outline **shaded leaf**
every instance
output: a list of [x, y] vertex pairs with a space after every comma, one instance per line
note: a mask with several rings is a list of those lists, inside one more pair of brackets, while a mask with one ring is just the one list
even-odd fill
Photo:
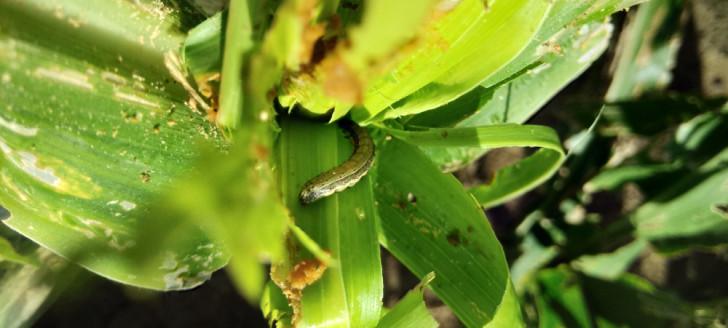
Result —
[[293, 314], [293, 309], [289, 306], [288, 301], [279, 288], [270, 280], [266, 285], [260, 303], [261, 310], [267, 321], [268, 321], [269, 327], [279, 328], [290, 327]]
[[577, 276], [563, 267], [553, 269], [543, 270], [538, 273], [538, 287], [539, 291], [536, 301], [539, 317], [539, 327], [591, 327], [591, 314], [586, 301], [585, 293], [579, 283]]
[[642, 206], [630, 218], [637, 228], [637, 235], [650, 241], [660, 249], [666, 251], [674, 251], [693, 246], [711, 246], [723, 244], [728, 240], [728, 224], [725, 206], [728, 202], [728, 193], [726, 189], [728, 178], [728, 150], [724, 150], [693, 173], [682, 177], [666, 190]]
[[72, 265], [49, 251], [32, 244], [28, 249], [34, 249], [33, 256], [39, 259], [41, 265], [33, 266], [4, 263], [0, 264], [0, 326], [9, 328], [24, 327], [30, 326], [40, 315], [45, 308], [59, 296], [62, 291], [66, 289], [69, 284], [80, 275], [81, 271], [79, 267]]
[[522, 253], [511, 265], [510, 269], [513, 283], [515, 288], [518, 293], [523, 293], [528, 283], [534, 278], [537, 271], [554, 259], [558, 254], [558, 248], [555, 246], [547, 246], [541, 245], [537, 239], [532, 235], [526, 235], [521, 243], [520, 248]]
[[12, 262], [17, 264], [28, 265], [37, 265], [37, 260], [31, 257], [24, 255], [18, 253], [10, 242], [4, 238], [0, 237], [0, 262], [5, 261]]
[[587, 301], [597, 320], [606, 321], [617, 327], [664, 326], [687, 326], [691, 322], [692, 312], [690, 306], [671, 295], [655, 288], [647, 281], [637, 276], [630, 274], [625, 274], [622, 278], [613, 282], [587, 277], [582, 277], [581, 282], [585, 293], [590, 296]]
[[673, 164], [653, 164], [651, 165], [637, 165], [623, 166], [605, 169], [589, 181], [584, 186], [584, 190], [588, 192], [596, 192], [604, 190], [614, 190], [620, 187], [626, 183], [639, 181], [645, 179], [651, 178], [656, 175], [674, 172], [678, 170], [681, 166]]
[[572, 266], [576, 269], [590, 276], [606, 280], [614, 280], [618, 278], [627, 271], [634, 261], [636, 261], [648, 245], [646, 241], [642, 239], [638, 239], [612, 252], [607, 254], [587, 255], [582, 256], [572, 262]]

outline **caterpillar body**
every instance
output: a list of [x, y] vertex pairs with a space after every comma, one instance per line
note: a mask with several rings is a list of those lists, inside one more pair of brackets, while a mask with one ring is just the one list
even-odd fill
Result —
[[324, 198], [353, 186], [366, 175], [373, 164], [375, 155], [375, 149], [374, 144], [366, 129], [359, 126], [352, 122], [346, 121], [340, 121], [339, 125], [351, 141], [353, 145], [354, 149], [349, 159], [333, 169], [324, 172], [306, 182], [303, 186], [299, 194], [299, 200], [304, 205], [312, 203], [320, 199]]

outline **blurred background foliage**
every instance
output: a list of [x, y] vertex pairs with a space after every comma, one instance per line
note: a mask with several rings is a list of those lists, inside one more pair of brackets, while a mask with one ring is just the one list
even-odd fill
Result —
[[[437, 110], [417, 115], [402, 123], [423, 126], [457, 123], [460, 127], [509, 122], [547, 125], [555, 128], [565, 142], [569, 157], [555, 176], [536, 189], [485, 212], [506, 253], [514, 288], [528, 327], [719, 327], [728, 325], [728, 248], [728, 53], [728, 7], [719, 0], [653, 0], [613, 18], [614, 29], [607, 32], [595, 22], [588, 39], [606, 52], [594, 65], [572, 65], [581, 58], [553, 51], [550, 66], [532, 66], [529, 73], [516, 75], [500, 84], [481, 86], [452, 104], [481, 109], [477, 114], [445, 118]], [[242, 300], [223, 273], [215, 273], [210, 281], [192, 291], [159, 293], [117, 285], [86, 273], [1, 225], [0, 260], [0, 327], [34, 319], [39, 327], [72, 324], [79, 326], [204, 326], [266, 325], [261, 315]], [[385, 307], [398, 306], [384, 323], [396, 323], [398, 313], [422, 313], [422, 296], [441, 326], [456, 327], [462, 325], [434, 294], [424, 288], [431, 280], [417, 278], [385, 250], [382, 260]], [[520, 148], [492, 150], [479, 159], [483, 150], [444, 150], [421, 148], [441, 168], [454, 173], [467, 186], [476, 186], [492, 179], [497, 170], [530, 154]], [[182, 30], [191, 28], [221, 7], [218, 0], [195, 3], [166, 1], [180, 12]], [[167, 81], [153, 77], [161, 68], [137, 79], [131, 69], [115, 73], [130, 81], [129, 94], [137, 87], [163, 95], [184, 92]], [[280, 234], [286, 220], [278, 220], [260, 239], [238, 247], [250, 249], [251, 256], [281, 252], [263, 242]], [[141, 181], [151, 175], [153, 185], [178, 173], [163, 170], [164, 159], [141, 151], [150, 158], [147, 167], [138, 166]], [[221, 267], [228, 255], [220, 253], [216, 260], [179, 279], [163, 282], [193, 287], [215, 268]], [[147, 115], [165, 115], [162, 122], [172, 130], [201, 122], [174, 112]], [[229, 210], [225, 199], [218, 199], [208, 208], [199, 209], [199, 218]], [[136, 98], [123, 119], [133, 120], [147, 108]], [[154, 131], [160, 127], [154, 123], [135, 132], [148, 134], [150, 143], [166, 141]], [[579, 44], [581, 29], [562, 34], [559, 45]], [[150, 65], [131, 53], [121, 66]], [[249, 155], [242, 148], [239, 162], [230, 163], [229, 171], [245, 164]], [[552, 80], [541, 80], [534, 71], [553, 69]], [[252, 211], [276, 212], [280, 208], [240, 208], [238, 213]], [[404, 320], [432, 326], [426, 315]], [[195, 189], [205, 188], [202, 177], [186, 182]], [[174, 158], [175, 163], [193, 163], [193, 155]], [[82, 65], [65, 57], [42, 59]], [[225, 226], [205, 226], [225, 236]], [[197, 245], [201, 240], [181, 240], [176, 243]], [[183, 232], [198, 228], [184, 225], [175, 228]], [[178, 266], [161, 267], [162, 271], [177, 272]], [[211, 178], [226, 182], [224, 171]], [[243, 184], [251, 183], [249, 174], [239, 178]], [[545, 97], [525, 97], [536, 90]], [[118, 66], [117, 58], [100, 58]], [[115, 77], [105, 75], [111, 89]], [[219, 253], [202, 250], [200, 257]], [[276, 298], [267, 287], [264, 297]], [[70, 248], [67, 257], [73, 258], [76, 250]], [[574, 76], [581, 76], [560, 90]], [[182, 41], [179, 35], [168, 43]], [[0, 210], [0, 219], [10, 215]], [[153, 46], [164, 48], [164, 41]]]

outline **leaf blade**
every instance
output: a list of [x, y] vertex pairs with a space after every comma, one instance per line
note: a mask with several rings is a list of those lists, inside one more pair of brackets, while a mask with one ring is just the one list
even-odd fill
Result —
[[456, 314], [469, 327], [482, 326], [491, 320], [495, 314], [509, 283], [508, 270], [501, 247], [478, 205], [454, 178], [442, 173], [416, 148], [396, 139], [385, 142], [380, 153], [375, 190], [381, 227], [380, 242], [419, 278], [433, 271], [437, 277], [430, 286], [433, 290]]
[[[330, 169], [348, 158], [352, 150], [351, 144], [342, 134], [336, 126], [285, 118], [282, 122], [282, 132], [278, 145], [281, 186], [285, 196], [285, 201], [295, 219], [296, 225], [302, 229], [336, 260], [336, 264], [329, 265], [321, 278], [302, 290], [300, 325], [311, 325], [327, 323], [339, 326], [374, 326], [378, 319], [382, 307], [383, 285], [370, 178], [366, 176], [353, 187], [303, 207], [298, 198], [301, 187], [307, 180], [325, 170]], [[292, 251], [290, 267], [314, 256], [301, 251]], [[311, 158], [307, 162], [300, 158]]]

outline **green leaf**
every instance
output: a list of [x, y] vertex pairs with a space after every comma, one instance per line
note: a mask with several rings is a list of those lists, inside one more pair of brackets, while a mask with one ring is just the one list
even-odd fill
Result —
[[561, 90], [580, 75], [598, 59], [608, 46], [613, 26], [608, 23], [599, 23], [570, 27], [562, 30], [558, 38], [552, 41], [551, 47], [558, 47], [557, 49], [551, 48], [544, 56], [540, 58], [539, 65], [530, 69], [507, 85], [500, 86], [494, 93], [493, 100], [489, 102], [477, 112], [459, 124], [459, 126], [475, 126], [499, 123], [524, 123]]
[[[224, 246], [224, 259], [230, 257], [230, 272], [241, 292], [250, 301], [256, 301], [261, 294], [265, 278], [264, 270], [259, 262], [263, 260], [277, 262], [285, 257], [285, 240], [289, 219], [287, 211], [280, 200], [271, 168], [272, 134], [264, 124], [248, 124], [248, 129], [234, 133], [234, 142], [224, 155], [214, 149], [206, 151], [194, 166], [206, 168], [205, 172], [198, 172], [181, 177], [154, 209], [151, 216], [155, 219], [141, 225], [143, 243], [137, 247], [137, 251], [142, 252], [142, 258], [156, 253], [152, 249], [164, 244], [162, 238], [173, 245], [183, 244], [172, 248], [181, 248], [189, 237], [194, 235], [194, 229], [202, 229], [207, 236]], [[212, 260], [209, 258], [193, 258], [191, 267]], [[187, 278], [183, 270], [179, 281], [183, 283]], [[170, 253], [161, 253], [162, 261], [169, 257]], [[178, 264], [177, 271], [185, 269]], [[185, 252], [180, 252], [178, 257], [184, 256]], [[215, 255], [222, 257], [222, 252]]]
[[401, 300], [381, 319], [377, 325], [378, 328], [419, 328], [438, 327], [438, 323], [434, 319], [428, 310], [424, 301], [424, 289], [429, 282], [436, 278], [433, 274], [427, 274], [421, 283], [412, 290]]
[[[486, 3], [476, 0], [466, 0], [455, 3], [446, 3], [430, 6], [428, 2], [419, 2], [416, 6], [383, 1], [382, 5], [366, 6], [366, 10], [372, 10], [372, 14], [365, 13], [359, 31], [355, 27], [350, 31], [351, 45], [341, 44], [325, 58], [313, 78], [304, 75], [288, 84], [281, 101], [284, 106], [299, 104], [311, 112], [322, 114], [335, 107], [335, 118], [341, 116], [354, 104], [362, 104], [354, 112], [355, 120], [375, 119], [379, 113], [392, 108], [403, 107], [385, 115], [391, 117], [414, 113], [437, 107], [454, 99], [472, 89], [490, 74], [513, 59], [528, 43], [548, 11], [549, 2], [517, 1]], [[396, 102], [412, 94], [416, 95], [407, 102], [406, 108]], [[376, 46], [355, 42], [377, 38]], [[399, 23], [396, 29], [386, 28], [395, 21]], [[402, 17], [407, 17], [406, 27], [401, 27]], [[492, 44], [502, 45], [493, 52]], [[401, 17], [392, 21], [384, 17]], [[498, 33], [506, 28], [510, 33]], [[384, 19], [386, 23], [375, 23]], [[490, 54], [483, 58], [482, 53]]]
[[590, 296], [587, 300], [589, 307], [597, 321], [606, 321], [617, 327], [645, 327], [649, 326], [660, 327], [670, 326], [675, 327], [683, 327], [690, 326], [692, 314], [691, 307], [675, 297], [652, 286], [647, 280], [631, 274], [626, 274], [617, 281], [608, 281], [582, 276], [580, 280], [585, 294]]
[[688, 165], [701, 164], [708, 160], [723, 150], [725, 146], [724, 140], [728, 139], [728, 112], [718, 113], [712, 111], [698, 116], [680, 125], [675, 132], [674, 142], [678, 145], [679, 150], [676, 155]]
[[[504, 123], [524, 123], [555, 95], [560, 90], [577, 77], [601, 55], [608, 44], [612, 28], [611, 24], [590, 24], [563, 29], [556, 40], [552, 40], [552, 48], [558, 45], [559, 51], [553, 50], [542, 56], [539, 64], [528, 69], [509, 82], [488, 88], [480, 88], [480, 94], [474, 103], [465, 103], [468, 97], [472, 98], [477, 96], [468, 94], [442, 108], [422, 114], [439, 113], [440, 118], [435, 115], [429, 121], [445, 122], [452, 121], [441, 117], [447, 117], [456, 110], [453, 106], [465, 106], [458, 111], [464, 112], [455, 127], [473, 127]], [[446, 171], [452, 171], [464, 166], [486, 153], [488, 149], [478, 148], [450, 148], [425, 149], [427, 154]], [[417, 118], [410, 121], [417, 125]]]
[[467, 327], [482, 327], [496, 316], [496, 312], [507, 311], [499, 307], [506, 303], [502, 301], [510, 283], [507, 266], [502, 249], [477, 202], [468, 194], [454, 177], [442, 173], [415, 147], [394, 139], [384, 143], [377, 159], [378, 165], [375, 193], [381, 228], [380, 241], [392, 254], [420, 278], [434, 271], [437, 278], [430, 284], [433, 290], [455, 313]]
[[268, 322], [269, 327], [276, 328], [291, 327], [291, 323], [293, 312], [285, 296], [277, 286], [270, 280], [266, 285], [260, 303], [261, 310]]
[[579, 284], [578, 277], [572, 272], [568, 270], [563, 266], [553, 269], [543, 270], [538, 273], [537, 281], [539, 290], [536, 305], [538, 309], [539, 319], [539, 327], [590, 327], [591, 315], [587, 303], [586, 294]]
[[527, 285], [541, 268], [549, 263], [560, 253], [556, 246], [547, 246], [541, 245], [537, 239], [531, 234], [525, 236], [519, 248], [522, 253], [511, 265], [511, 275], [514, 286], [517, 292], [522, 293], [525, 291]]
[[[165, 277], [177, 271], [159, 263], [152, 272], [141, 274], [138, 267], [128, 261], [130, 247], [136, 243], [137, 223], [149, 219], [147, 215], [159, 192], [168, 187], [173, 179], [189, 171], [198, 156], [198, 144], [208, 143], [220, 148], [223, 144], [216, 128], [184, 105], [185, 94], [179, 86], [166, 82], [168, 76], [163, 63], [163, 54], [178, 45], [181, 40], [165, 17], [171, 13], [165, 8], [127, 2], [87, 1], [66, 1], [56, 6], [37, 1], [13, 1], [0, 3], [3, 28], [0, 34], [0, 70], [2, 77], [0, 123], [0, 203], [14, 215], [5, 224], [47, 248], [109, 279], [137, 286], [155, 289], [190, 288], [203, 282], [210, 273], [225, 264], [225, 258], [214, 258], [220, 249], [199, 231], [194, 231], [186, 248], [169, 250], [181, 255], [175, 259], [180, 269], [189, 264], [185, 284], [167, 284]], [[194, 264], [192, 258], [213, 258], [202, 265]]]
[[515, 197], [535, 187], [547, 179], [558, 169], [565, 157], [559, 139], [554, 130], [548, 127], [532, 125], [501, 124], [473, 128], [431, 129], [422, 132], [388, 129], [387, 132], [401, 139], [420, 147], [470, 147], [482, 149], [489, 149], [505, 147], [537, 147], [542, 148], [529, 157], [513, 165], [500, 170], [490, 184], [474, 188], [470, 191], [484, 207], [491, 207]]
[[663, 251], [675, 251], [696, 246], [712, 246], [725, 244], [728, 239], [728, 212], [726, 208], [728, 204], [728, 193], [724, 192], [728, 181], [728, 149], [722, 152], [690, 174], [674, 182], [672, 186], [642, 206], [631, 216], [631, 220], [637, 228], [637, 235], [648, 240]]
[[605, 169], [585, 184], [583, 188], [586, 192], [592, 193], [604, 190], [615, 190], [626, 183], [647, 179], [659, 174], [674, 172], [680, 169], [680, 165], [670, 164], [651, 164], [646, 165], [631, 165]]
[[[272, 169], [273, 138], [278, 127], [271, 119], [273, 112], [272, 104], [267, 100], [267, 93], [275, 84], [283, 66], [266, 47], [270, 42], [263, 44], [263, 48], [254, 49], [267, 24], [268, 13], [277, 2], [273, 1], [233, 1], [229, 9], [220, 90], [220, 114], [217, 118], [218, 123], [231, 129], [243, 123], [246, 128], [230, 133], [232, 144], [224, 155], [208, 148], [196, 166], [210, 171], [203, 174], [194, 174], [179, 180], [160, 207], [156, 208], [157, 228], [142, 228], [166, 237], [175, 245], [194, 233], [188, 230], [200, 227], [214, 240], [223, 244], [230, 255], [230, 272], [241, 293], [253, 303], [261, 294], [265, 277], [260, 261], [282, 262], [287, 227], [291, 226], [287, 210], [280, 200]], [[214, 38], [216, 23], [214, 19], [204, 24], [209, 24], [206, 39]], [[160, 223], [164, 226], [179, 226], [177, 233], [165, 233], [159, 229]], [[267, 40], [275, 39], [281, 29], [267, 34]], [[289, 15], [292, 2], [282, 10]], [[312, 242], [305, 242], [303, 246], [318, 247]], [[154, 240], [154, 233], [145, 240]], [[293, 230], [297, 236], [306, 236]], [[267, 78], [261, 79], [259, 73]], [[214, 51], [214, 46], [207, 49]]]
[[644, 239], [638, 239], [608, 254], [586, 255], [580, 257], [572, 262], [572, 266], [576, 269], [590, 276], [606, 280], [614, 280], [618, 278], [627, 271], [634, 261], [637, 260], [646, 248], [648, 244]]
[[[555, 0], [552, 7], [544, 21], [525, 49], [517, 57], [480, 84], [484, 87], [490, 88], [504, 80], [525, 69], [529, 66], [540, 61], [542, 62], [547, 61], [542, 57], [551, 55], [553, 44], [549, 44], [549, 40], [557, 42], [551, 42], [557, 44], [561, 43], [551, 38], [561, 39], [557, 35], [582, 24], [575, 24], [574, 21], [588, 8], [598, 0], [573, 1], [569, 0]], [[605, 17], [612, 13], [606, 13]]]
[[579, 23], [601, 20], [610, 15], [621, 10], [626, 10], [641, 3], [649, 2], [647, 0], [597, 0], [592, 2], [592, 6], [584, 13], [580, 17]]
[[388, 133], [410, 143], [424, 147], [468, 147], [491, 148], [514, 147], [520, 146], [525, 147], [536, 147], [549, 149], [559, 152], [561, 151], [560, 140], [554, 130], [546, 126], [534, 125], [501, 124], [495, 125], [467, 128], [443, 128], [429, 129], [425, 131], [409, 131], [394, 129], [385, 129]]
[[672, 79], [671, 71], [675, 65], [677, 54], [681, 44], [683, 15], [683, 0], [665, 0], [663, 1], [650, 1], [639, 7], [636, 14], [625, 28], [620, 40], [621, 50], [618, 54], [615, 73], [612, 82], [605, 98], [608, 101], [618, 101], [639, 96], [646, 91], [660, 90], [666, 87]]
[[[438, 107], [453, 100], [471, 90], [518, 56], [530, 42], [546, 17], [551, 7], [551, 3], [535, 1], [510, 1], [486, 3], [485, 13], [478, 16], [468, 27], [457, 40], [453, 42], [441, 56], [432, 55], [427, 66], [420, 75], [427, 74], [427, 79], [419, 77], [411, 83], [420, 86], [410, 95], [403, 93], [408, 90], [408, 81], [398, 74], [388, 78], [387, 84], [375, 82], [378, 102], [382, 102], [383, 106], [372, 100], [365, 100], [364, 106], [372, 112], [377, 114], [377, 108], [391, 105], [393, 109], [389, 110], [384, 114], [384, 118], [393, 118], [417, 113]], [[407, 97], [394, 104], [381, 101], [401, 99], [400, 94]], [[462, 1], [454, 12], [465, 6], [469, 1]], [[464, 26], [468, 19], [453, 24]], [[477, 8], [470, 11], [478, 11], [483, 9]], [[499, 45], [495, 49], [492, 45]]]
[[367, 61], [380, 59], [391, 55], [396, 49], [415, 37], [419, 27], [431, 10], [436, 1], [428, 0], [413, 2], [405, 2], [381, 0], [370, 0], [365, 3], [366, 6], [361, 25], [354, 27], [348, 32], [353, 46], [345, 55], [350, 63], [360, 67], [365, 65]]
[[626, 274], [614, 281], [601, 280], [574, 273], [565, 266], [541, 271], [538, 276], [538, 285], [532, 285], [529, 290], [531, 296], [535, 298], [539, 327], [601, 327], [688, 326], [691, 321], [691, 307], [672, 296], [658, 290], [646, 281], [634, 275]]
[[1, 237], [0, 238], [0, 262], [5, 261], [26, 265], [37, 265], [37, 260], [34, 259], [25, 255], [20, 254], [16, 251], [11, 243], [7, 240]]
[[[279, 157], [279, 179], [285, 202], [296, 224], [337, 261], [327, 266], [322, 277], [301, 290], [300, 304], [293, 304], [300, 307], [300, 318], [293, 320], [302, 326], [325, 324], [357, 327], [374, 326], [379, 318], [382, 305], [383, 288], [381, 262], [376, 230], [376, 221], [370, 176], [365, 177], [352, 188], [305, 206], [301, 205], [298, 196], [303, 184], [308, 180], [348, 159], [352, 151], [352, 146], [337, 126], [287, 118], [281, 120], [282, 132], [278, 141], [277, 153]], [[297, 265], [313, 259], [314, 255], [298, 247], [289, 248], [289, 262], [276, 269], [273, 276], [277, 284], [290, 292], [292, 282], [289, 274]]]
[[495, 316], [490, 322], [485, 325], [485, 327], [497, 328], [500, 327], [525, 327], [522, 315], [518, 297], [512, 284], [509, 282]]
[[217, 73], [221, 71], [222, 64], [223, 42], [224, 34], [221, 33], [223, 25], [223, 11], [209, 18], [189, 31], [187, 38], [185, 39], [182, 51], [182, 58], [186, 66], [195, 79], [199, 80], [208, 74]]
[[[247, 58], [247, 53], [255, 46], [254, 37], [254, 25], [263, 19], [260, 10], [264, 1], [230, 0], [225, 37], [225, 45], [223, 53], [219, 100], [220, 102], [217, 123], [224, 127], [237, 128], [241, 121], [245, 98], [243, 85], [244, 81], [243, 68]], [[258, 22], [254, 18], [258, 16]]]
[[[550, 61], [549, 57], [560, 54], [558, 48], [564, 48], [562, 43], [568, 39], [563, 38], [563, 34], [569, 34], [579, 30], [583, 26], [594, 25], [592, 26], [609, 25], [604, 23], [606, 18], [616, 12], [628, 8], [646, 0], [586, 0], [582, 1], [562, 0], [554, 0], [553, 6], [545, 20], [526, 48], [512, 61], [492, 75], [481, 84], [484, 87], [489, 88], [527, 68], [528, 66], [538, 62], [545, 63]], [[580, 49], [583, 53], [583, 60], [594, 61], [604, 51]], [[602, 49], [607, 45], [601, 45]]]
[[432, 110], [404, 118], [402, 120], [406, 126], [415, 128], [420, 127], [451, 127], [466, 119], [475, 113], [479, 112], [481, 108], [493, 100], [494, 93], [497, 88], [485, 88], [478, 86], [466, 94], [442, 106]]
[[141, 76], [151, 75], [158, 76], [166, 74], [165, 65], [160, 65], [164, 52], [178, 48], [183, 36], [178, 29], [177, 13], [166, 7], [160, 2], [139, 2], [94, 0], [90, 1], [78, 0], [71, 0], [60, 3], [51, 3], [41, 0], [28, 1], [4, 1], [0, 6], [0, 21], [2, 21], [3, 33], [65, 56], [78, 56], [91, 62], [100, 68], [109, 69], [115, 68], [114, 73], [120, 71], [134, 71]]

